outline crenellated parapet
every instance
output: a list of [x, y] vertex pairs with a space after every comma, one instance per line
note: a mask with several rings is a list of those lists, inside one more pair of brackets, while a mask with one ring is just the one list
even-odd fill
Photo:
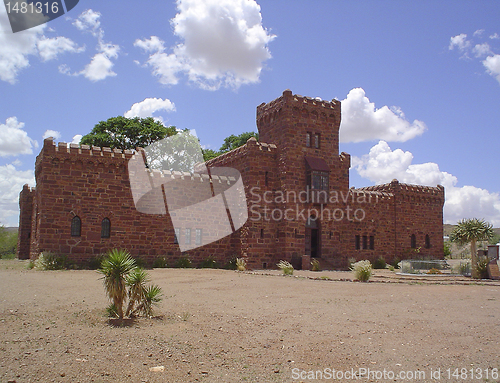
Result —
[[282, 96], [268, 103], [262, 103], [257, 108], [257, 125], [260, 126], [265, 123], [271, 123], [279, 117], [284, 109], [291, 109], [296, 116], [308, 117], [316, 120], [333, 120], [340, 123], [341, 109], [341, 102], [335, 99], [328, 101], [317, 98], [306, 97], [299, 95], [293, 95], [291, 90], [288, 89], [283, 92]]
[[438, 185], [435, 187], [401, 183], [397, 180], [394, 180], [389, 183], [361, 188], [356, 190], [375, 191], [388, 192], [399, 196], [402, 201], [411, 202], [425, 201], [440, 204], [444, 204], [445, 197], [444, 190], [444, 186]]

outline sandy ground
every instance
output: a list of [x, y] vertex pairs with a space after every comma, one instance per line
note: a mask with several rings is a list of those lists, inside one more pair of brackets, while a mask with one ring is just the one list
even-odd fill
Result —
[[[351, 282], [352, 274], [345, 272], [296, 272], [294, 277], [285, 277], [276, 272], [243, 273], [221, 270], [154, 269], [150, 271], [153, 282], [163, 287], [164, 299], [158, 309], [159, 318], [130, 321], [121, 326], [110, 324], [104, 314], [107, 301], [99, 275], [94, 271], [45, 271], [25, 270], [23, 261], [0, 261], [0, 382], [258, 382], [309, 382], [322, 376], [327, 382], [333, 369], [338, 378], [347, 371], [354, 374], [335, 381], [389, 381], [435, 382], [439, 371], [442, 382], [471, 382], [500, 381], [495, 373], [500, 367], [498, 326], [500, 322], [500, 283], [484, 281], [471, 284], [468, 278], [405, 279], [387, 271], [378, 271], [372, 283]], [[154, 372], [149, 368], [163, 366], [164, 371]]]

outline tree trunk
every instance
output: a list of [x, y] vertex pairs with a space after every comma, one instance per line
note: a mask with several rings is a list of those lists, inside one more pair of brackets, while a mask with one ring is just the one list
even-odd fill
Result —
[[478, 269], [478, 261], [476, 245], [476, 240], [472, 238], [471, 245], [471, 274], [472, 278], [479, 279], [480, 275]]

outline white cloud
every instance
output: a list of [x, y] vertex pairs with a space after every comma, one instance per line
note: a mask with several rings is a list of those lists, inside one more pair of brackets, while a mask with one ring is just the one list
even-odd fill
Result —
[[223, 86], [237, 88], [241, 85], [258, 82], [265, 61], [271, 58], [267, 44], [275, 38], [262, 25], [260, 6], [253, 0], [179, 0], [177, 3], [178, 13], [171, 21], [175, 34], [181, 38], [182, 42], [174, 47], [171, 54], [165, 52], [164, 42], [154, 35], [150, 39], [138, 40], [134, 44], [151, 54], [146, 64], [152, 67], [153, 73], [161, 83], [172, 85], [178, 82], [177, 74], [182, 73], [187, 74], [190, 81], [205, 89], [215, 90]]
[[473, 36], [481, 36], [484, 32], [486, 30], [482, 29], [478, 29], [480, 30], [476, 30], [473, 34]]
[[46, 130], [44, 134], [43, 135], [43, 139], [47, 139], [46, 138], [52, 137], [56, 140], [57, 140], [61, 137], [61, 133], [57, 131], [48, 129], [50, 130]]
[[0, 80], [14, 84], [20, 71], [29, 67], [29, 56], [40, 57], [42, 61], [48, 61], [57, 58], [58, 55], [65, 52], [76, 53], [81, 52], [85, 48], [79, 47], [70, 39], [63, 37], [48, 38], [43, 35], [43, 32], [48, 25], [42, 24], [36, 27], [15, 33], [10, 32], [8, 17], [4, 7], [0, 7]]
[[120, 50], [120, 46], [104, 42], [104, 32], [100, 25], [100, 20], [101, 13], [88, 9], [81, 14], [72, 24], [80, 30], [90, 32], [98, 41], [97, 49], [98, 53], [93, 56], [90, 63], [86, 65], [84, 69], [78, 72], [71, 73], [70, 68], [64, 64], [59, 66], [59, 72], [66, 75], [75, 76], [82, 75], [89, 80], [94, 82], [103, 80], [109, 77], [113, 77], [117, 75], [112, 69], [114, 65], [112, 59], [116, 59]]
[[[125, 111], [124, 117], [130, 118], [137, 117], [145, 118], [146, 117], [152, 117], [155, 112], [161, 111], [165, 111], [170, 112], [175, 111], [175, 106], [169, 99], [153, 98], [147, 98], [141, 102], [135, 103], [132, 106], [126, 113]], [[158, 119], [163, 122], [163, 118], [161, 116], [157, 116]]]
[[490, 47], [488, 43], [483, 43], [481, 44], [476, 44], [473, 49], [473, 52], [477, 58], [478, 57], [485, 56], [491, 53], [491, 51]]
[[500, 35], [497, 33], [495, 33], [491, 35], [488, 37], [491, 39], [500, 39]]
[[400, 109], [395, 107], [391, 108], [384, 106], [378, 109], [375, 108], [375, 104], [370, 102], [362, 88], [355, 88], [350, 91], [345, 100], [341, 102], [342, 112], [342, 119], [340, 129], [340, 142], [357, 142], [382, 139], [389, 141], [396, 141], [403, 142], [420, 135], [427, 129], [423, 122], [416, 120], [411, 123], [405, 119], [404, 113]]
[[19, 220], [19, 194], [22, 189], [24, 184], [35, 185], [34, 175], [32, 170], [23, 171], [17, 170], [14, 164], [7, 164], [9, 165], [0, 166], [0, 224], [7, 226], [18, 226]]
[[483, 65], [487, 68], [487, 72], [492, 76], [496, 78], [499, 83], [500, 83], [500, 54], [495, 54], [497, 55], [489, 56], [483, 61]]
[[463, 51], [470, 47], [471, 43], [467, 39], [467, 34], [460, 34], [450, 38], [449, 50], [454, 50], [452, 49], [457, 48], [461, 51]]
[[454, 223], [463, 218], [484, 218], [495, 225], [500, 227], [500, 195], [496, 193], [491, 193], [486, 190], [472, 186], [457, 187], [457, 178], [449, 173], [441, 171], [436, 163], [412, 164], [413, 156], [410, 152], [399, 149], [392, 150], [385, 141], [381, 141], [370, 149], [369, 154], [361, 157], [353, 157], [351, 166], [362, 176], [377, 184], [389, 183], [392, 179], [397, 179], [401, 182], [421, 185], [434, 186], [440, 184], [445, 187], [446, 200], [444, 208], [444, 217], [445, 223]]
[[79, 144], [83, 136], [84, 135], [78, 134], [74, 136], [71, 143], [75, 144]]
[[100, 33], [100, 21], [99, 19], [101, 15], [99, 12], [96, 12], [91, 9], [88, 9], [80, 14], [77, 19], [72, 24], [78, 29], [82, 31], [88, 31], [97, 37]]
[[38, 147], [37, 141], [31, 139], [23, 128], [24, 127], [24, 123], [18, 121], [16, 117], [8, 117], [5, 124], [0, 124], [0, 157], [5, 156], [25, 154], [33, 154], [32, 147]]

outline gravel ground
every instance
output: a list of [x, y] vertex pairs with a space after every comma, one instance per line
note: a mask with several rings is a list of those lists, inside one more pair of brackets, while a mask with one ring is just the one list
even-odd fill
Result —
[[[45, 271], [25, 270], [25, 261], [0, 261], [0, 382], [13, 382], [312, 382], [322, 374], [326, 382], [334, 369], [336, 374], [354, 372], [358, 380], [371, 382], [394, 381], [434, 382], [439, 371], [442, 382], [471, 382], [500, 381], [495, 373], [500, 367], [498, 329], [500, 321], [500, 283], [488, 281], [473, 283], [467, 278], [440, 277], [406, 278], [387, 271], [377, 271], [372, 283], [352, 282], [351, 272], [296, 272], [294, 277], [282, 277], [277, 271], [239, 272], [222, 270], [158, 269], [149, 271], [153, 281], [162, 287], [165, 295], [155, 318], [112, 323], [105, 317], [104, 310], [108, 303], [98, 274], [94, 271]], [[351, 381], [350, 376], [344, 375], [339, 381]]]

